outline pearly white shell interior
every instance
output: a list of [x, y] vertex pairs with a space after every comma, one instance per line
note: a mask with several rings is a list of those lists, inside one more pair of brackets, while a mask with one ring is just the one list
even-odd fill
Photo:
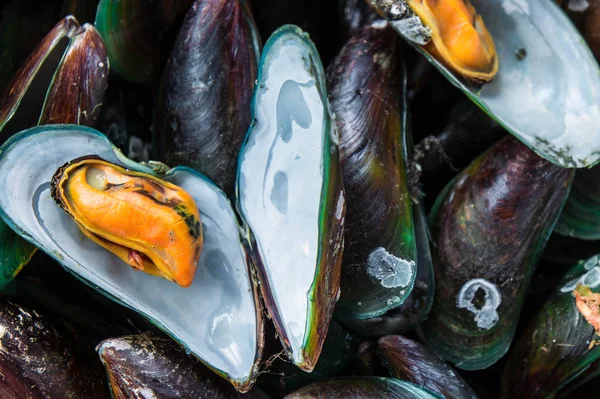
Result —
[[271, 39], [265, 48], [259, 74], [259, 83], [254, 92], [254, 122], [241, 153], [238, 180], [238, 194], [241, 211], [254, 235], [276, 307], [292, 351], [293, 361], [298, 364], [303, 362], [302, 349], [305, 343], [311, 309], [317, 304], [310, 303], [309, 296], [318, 264], [321, 241], [319, 226], [323, 185], [324, 161], [328, 150], [327, 106], [321, 96], [318, 77], [313, 76], [316, 70], [314, 55], [302, 36], [291, 29], [280, 33], [276, 40]]
[[[579, 167], [590, 166], [600, 161], [600, 69], [584, 40], [566, 16], [553, 1], [537, 0], [470, 0], [494, 38], [499, 60], [499, 71], [494, 81], [479, 88], [471, 86], [451, 72], [425, 52], [421, 47], [417, 47], [443, 74], [504, 127], [537, 153], [552, 162], [565, 167]], [[521, 59], [516, 54], [521, 49], [525, 50], [525, 56]]]
[[[236, 217], [225, 195], [204, 177], [186, 168], [176, 168], [169, 173], [165, 179], [185, 189], [195, 200], [200, 211], [204, 237], [204, 245], [194, 280], [190, 288], [182, 288], [174, 283], [133, 269], [111, 253], [84, 237], [74, 222], [50, 197], [50, 179], [59, 167], [75, 158], [87, 155], [97, 155], [110, 162], [123, 164], [124, 159], [101, 134], [83, 127], [46, 127], [25, 131], [9, 141], [0, 151], [0, 209], [5, 220], [25, 237], [54, 257], [66, 268], [90, 284], [144, 315], [211, 367], [219, 370], [234, 382], [243, 383], [252, 375], [257, 351], [257, 314], [246, 262], [246, 255], [239, 238], [240, 232]], [[129, 161], [130, 166], [141, 167]]]

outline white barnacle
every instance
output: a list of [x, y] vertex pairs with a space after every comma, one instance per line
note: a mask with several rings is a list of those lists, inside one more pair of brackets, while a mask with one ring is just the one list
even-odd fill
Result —
[[588, 270], [587, 268], [588, 262], [597, 257], [595, 257], [585, 262], [584, 266], [588, 271], [584, 274], [567, 282], [560, 290], [563, 293], [571, 292], [575, 289], [577, 285], [581, 283], [583, 285], [593, 288], [600, 286], [600, 266], [595, 266]]
[[584, 268], [589, 271], [590, 270], [596, 266], [600, 264], [600, 255], [596, 255], [587, 260], [584, 264]]
[[575, 278], [567, 282], [560, 290], [560, 291], [564, 293], [568, 292], [572, 292], [576, 287], [579, 283], [581, 279], [581, 276], [577, 278]]
[[372, 277], [380, 281], [382, 286], [386, 288], [405, 287], [409, 285], [412, 279], [415, 274], [416, 266], [414, 261], [402, 259], [391, 254], [384, 247], [379, 247], [369, 254], [367, 262], [367, 271]]
[[595, 267], [590, 270], [583, 276], [581, 280], [582, 284], [591, 288], [594, 288], [600, 285], [600, 267]]
[[[486, 329], [490, 329], [498, 322], [499, 318], [497, 311], [496, 311], [501, 302], [501, 295], [498, 289], [493, 283], [481, 278], [477, 278], [469, 281], [462, 286], [457, 298], [457, 307], [467, 310], [475, 315], [474, 320], [479, 328]], [[484, 291], [484, 304], [479, 309], [473, 302], [478, 289]]]

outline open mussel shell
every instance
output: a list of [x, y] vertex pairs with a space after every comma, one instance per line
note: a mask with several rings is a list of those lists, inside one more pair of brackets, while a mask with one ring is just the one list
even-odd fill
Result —
[[71, 218], [53, 202], [50, 196], [50, 180], [55, 171], [67, 162], [85, 155], [93, 155], [134, 171], [152, 174], [152, 170], [125, 158], [103, 135], [92, 129], [71, 125], [60, 125], [34, 128], [14, 136], [0, 149], [0, 183], [5, 189], [0, 197], [0, 213], [4, 220], [18, 233], [53, 257], [64, 267], [92, 287], [141, 314], [170, 335], [216, 372], [231, 381], [238, 390], [247, 391], [253, 380], [262, 345], [262, 330], [261, 313], [257, 308], [254, 286], [249, 274], [248, 256], [241, 240], [237, 218], [225, 194], [206, 178], [189, 168], [181, 167], [169, 170], [163, 179], [182, 188], [192, 196], [201, 213], [204, 243], [193, 284], [188, 288], [182, 288], [172, 282], [134, 270], [116, 256], [86, 238]]
[[244, 394], [235, 391], [233, 387], [210, 371], [199, 362], [186, 354], [183, 350], [170, 339], [150, 333], [145, 334], [106, 339], [98, 345], [97, 350], [101, 360], [106, 370], [111, 391], [114, 398], [128, 398], [137, 399], [154, 398], [169, 399], [184, 398], [207, 399], [232, 399], [237, 398], [260, 399], [268, 399], [257, 387]]
[[332, 109], [335, 114], [339, 135], [340, 160], [347, 205], [341, 285], [341, 295], [335, 310], [343, 319], [365, 319], [381, 315], [401, 305], [412, 290], [417, 272], [417, 252], [413, 219], [407, 176], [407, 155], [404, 123], [403, 84], [395, 33], [382, 21], [367, 26], [349, 40], [328, 69], [329, 91]]
[[377, 343], [377, 352], [393, 377], [411, 382], [416, 385], [421, 386], [447, 399], [476, 399], [477, 397], [473, 391], [456, 371], [427, 348], [417, 342], [399, 335], [388, 335], [380, 338]]
[[[575, 176], [571, 192], [555, 229], [559, 234], [585, 240], [600, 240], [600, 201], [597, 197], [600, 193], [600, 165], [593, 168], [578, 170]], [[563, 5], [569, 15], [576, 23], [596, 58], [600, 62], [600, 1], [596, 0], [566, 1]]]
[[111, 71], [121, 78], [130, 81], [152, 86], [158, 85], [160, 76], [179, 27], [193, 0], [159, 0], [155, 1], [137, 0], [100, 0], [97, 10], [95, 25], [103, 39], [107, 50], [111, 65]]
[[349, 399], [361, 399], [365, 398], [374, 399], [441, 399], [442, 397], [434, 394], [424, 389], [410, 383], [392, 378], [372, 377], [338, 377], [313, 383], [285, 397], [284, 399], [309, 399], [326, 398]]
[[438, 198], [430, 216], [433, 243], [432, 247], [436, 286], [434, 302], [429, 318], [422, 326], [422, 334], [429, 345], [439, 356], [463, 369], [483, 369], [494, 363], [506, 353], [513, 338], [529, 284], [539, 257], [566, 200], [575, 170], [561, 168], [539, 157], [510, 135], [499, 142], [477, 159], [450, 183]]
[[253, 237], [251, 245], [256, 261], [264, 299], [283, 345], [292, 361], [304, 370], [311, 371], [317, 362], [339, 292], [340, 270], [342, 257], [345, 208], [337, 146], [337, 132], [329, 110], [323, 67], [316, 49], [305, 33], [295, 26], [287, 25], [277, 30], [265, 44], [258, 72], [257, 84], [252, 101], [253, 122], [240, 153], [237, 186], [238, 208]]
[[237, 0], [197, 0], [191, 7], [179, 32], [166, 67], [156, 105], [154, 149], [158, 159], [170, 165], [189, 166], [206, 175], [225, 191], [229, 196], [233, 198], [236, 175], [237, 154], [250, 124], [250, 104], [256, 76], [260, 45], [248, 3]]
[[77, 336], [65, 328], [61, 328], [34, 310], [25, 308], [3, 298], [0, 302], [0, 342], [2, 349], [0, 353], [0, 397], [5, 399], [42, 398], [75, 398], [108, 399], [108, 395], [99, 362], [94, 359], [92, 347], [86, 349]]
[[[99, 114], [108, 82], [108, 61], [102, 40], [93, 26], [85, 23], [82, 27], [73, 17], [69, 16], [61, 20], [43, 39], [24, 63], [9, 83], [4, 94], [0, 99], [0, 144], [17, 131], [40, 124], [59, 123], [69, 123], [93, 126]], [[6, 285], [28, 263], [36, 248], [12, 232], [1, 220], [0, 223], [0, 288]]]
[[600, 292], [600, 256], [597, 255], [587, 260], [581, 261], [566, 274], [556, 290], [537, 313], [529, 322], [510, 352], [505, 368], [502, 383], [502, 398], [544, 398], [551, 397], [559, 391], [566, 389], [569, 384], [577, 383], [579, 376], [590, 378], [585, 374], [600, 357], [600, 347], [591, 343], [597, 338], [595, 330], [578, 309], [573, 293], [579, 283], [595, 292]]
[[[600, 162], [600, 73], [596, 61], [579, 34], [567, 17], [553, 1], [522, 2], [517, 0], [471, 0], [472, 4], [493, 38], [499, 62], [498, 72], [493, 81], [482, 86], [471, 84], [447, 68], [422, 46], [414, 42], [414, 33], [424, 30], [410, 25], [405, 17], [413, 17], [406, 0], [377, 0], [372, 3], [413, 46], [429, 60], [452, 83], [460, 89], [489, 115], [536, 153], [553, 163], [566, 167], [585, 167]], [[428, 38], [421, 35], [421, 44], [427, 43]], [[577, 68], [572, 68], [572, 60], [577, 60]]]

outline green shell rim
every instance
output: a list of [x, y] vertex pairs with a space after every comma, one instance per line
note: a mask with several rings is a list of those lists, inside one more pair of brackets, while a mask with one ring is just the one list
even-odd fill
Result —
[[[288, 35], [297, 39], [307, 47], [307, 51], [317, 62], [313, 63], [316, 67], [315, 76], [320, 96], [325, 106], [324, 121], [324, 128], [327, 132], [324, 136], [324, 148], [330, 148], [331, 110], [326, 90], [325, 73], [317, 48], [310, 38], [309, 34], [294, 24], [286, 24], [274, 31], [264, 45], [258, 65], [255, 85], [250, 105], [251, 117], [251, 123], [247, 131], [239, 151], [237, 159], [237, 169], [235, 189], [235, 194], [237, 205], [237, 212], [242, 219], [244, 231], [250, 231], [240, 204], [238, 192], [240, 183], [240, 169], [243, 153], [257, 120], [257, 92], [263, 84], [263, 73], [265, 62], [270, 55], [272, 47]], [[315, 310], [308, 299], [314, 297], [316, 284], [321, 271], [320, 265], [323, 252], [319, 248], [317, 267], [315, 271], [313, 281], [307, 294], [308, 308], [308, 314], [305, 335], [303, 339], [303, 345], [299, 348], [303, 351], [315, 344], [309, 341], [311, 324], [315, 316]], [[324, 213], [326, 206], [328, 186], [330, 181], [329, 168], [325, 167], [323, 171], [323, 183], [321, 189], [319, 224], [319, 237], [322, 237], [322, 232], [326, 230]], [[324, 150], [324, 164], [329, 165], [330, 161], [330, 152]], [[306, 360], [302, 354], [303, 361], [300, 365], [304, 364]], [[291, 347], [288, 346], [287, 350], [291, 352]]]

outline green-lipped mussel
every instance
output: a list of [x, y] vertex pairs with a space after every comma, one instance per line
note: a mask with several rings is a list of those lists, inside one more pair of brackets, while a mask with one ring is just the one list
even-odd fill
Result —
[[83, 235], [114, 254], [135, 269], [173, 281], [183, 287], [187, 287], [192, 283], [201, 251], [203, 240], [199, 212], [193, 198], [181, 188], [154, 176], [130, 171], [93, 156], [75, 159], [60, 167], [53, 176], [51, 190], [52, 196], [59, 206], [75, 220]]
[[337, 146], [338, 142], [336, 126], [329, 109], [324, 71], [317, 51], [307, 34], [291, 24], [277, 30], [265, 44], [258, 72], [257, 84], [252, 101], [253, 122], [240, 153], [237, 185], [238, 207], [252, 235], [251, 247], [256, 260], [265, 302], [286, 351], [291, 360], [304, 370], [311, 371], [316, 364], [339, 293], [340, 269], [342, 257], [345, 205]]
[[343, 317], [362, 319], [378, 316], [401, 305], [415, 284], [417, 252], [411, 204], [407, 180], [406, 130], [403, 125], [402, 80], [399, 58], [395, 43], [395, 33], [384, 23], [377, 22], [364, 28], [348, 41], [328, 70], [330, 97], [339, 133], [341, 166], [347, 203], [347, 213], [341, 287], [342, 293], [335, 310]]
[[2, 298], [0, 302], [0, 342], [2, 349], [0, 353], [0, 397], [5, 399], [44, 398], [75, 398], [106, 399], [108, 395], [100, 366], [95, 360], [93, 350], [84, 345], [80, 337], [64, 326], [59, 325], [34, 310], [26, 308]]
[[152, 170], [127, 159], [99, 133], [91, 129], [72, 125], [37, 127], [12, 137], [0, 151], [0, 183], [10, 195], [0, 199], [2, 216], [8, 224], [25, 238], [56, 259], [61, 265], [97, 290], [138, 312], [174, 338], [217, 373], [231, 381], [237, 389], [244, 391], [252, 384], [262, 347], [262, 313], [257, 307], [257, 299], [249, 264], [249, 256], [243, 243], [236, 215], [224, 193], [203, 176], [188, 168], [180, 167], [169, 171], [162, 179], [183, 189], [191, 196], [200, 211], [204, 242], [194, 281], [187, 289], [167, 280], [136, 271], [115, 255], [87, 238], [74, 221], [51, 199], [51, 181], [54, 171], [71, 160], [86, 155], [94, 155], [130, 171], [153, 174]]
[[170, 339], [151, 333], [107, 339], [100, 343], [97, 348], [98, 354], [106, 370], [111, 392], [114, 398], [149, 398], [172, 399], [186, 398], [203, 399], [233, 399], [237, 398], [258, 399], [268, 399], [257, 387], [244, 394], [236, 392], [233, 387], [211, 372], [196, 360], [187, 356], [183, 350]]
[[[337, 138], [325, 93], [325, 77], [314, 46], [298, 28], [286, 25], [267, 42], [261, 63], [253, 104], [256, 119], [242, 148], [237, 186], [240, 211], [248, 226], [240, 227], [237, 216], [224, 193], [204, 176], [184, 166], [169, 170], [160, 179], [180, 187], [190, 195], [200, 211], [204, 243], [192, 285], [184, 289], [171, 282], [125, 267], [122, 259], [88, 239], [74, 220], [50, 200], [52, 173], [66, 163], [83, 156], [95, 156], [117, 166], [121, 174], [135, 178], [141, 173], [156, 175], [152, 169], [127, 159], [99, 133], [91, 129], [70, 125], [48, 126], [22, 132], [10, 139], [0, 151], [0, 183], [11, 196], [0, 197], [1, 216], [14, 230], [52, 256], [68, 270], [101, 292], [140, 313], [177, 340], [212, 369], [232, 382], [239, 391], [248, 390], [255, 380], [263, 342], [261, 310], [258, 302], [256, 274], [260, 277], [263, 297], [290, 357], [301, 368], [311, 370], [317, 362], [339, 291], [339, 271], [343, 241], [342, 233], [345, 207], [337, 154]], [[105, 188], [104, 175], [93, 171], [91, 178], [101, 188]], [[72, 171], [86, 181], [87, 170], [78, 171], [76, 162]], [[283, 257], [279, 258], [273, 248], [281, 248]], [[264, 199], [265, 207], [253, 201]], [[266, 164], [265, 152], [272, 156]]]
[[413, 340], [397, 335], [388, 335], [380, 338], [377, 342], [377, 352], [382, 361], [387, 367], [391, 375], [395, 378], [407, 381], [427, 389], [447, 399], [476, 399], [477, 397], [473, 391], [456, 371], [444, 362], [426, 347]]
[[348, 207], [341, 286], [341, 296], [336, 307], [336, 315], [344, 323], [367, 336], [409, 330], [426, 317], [433, 292], [431, 264], [427, 256], [429, 250], [427, 239], [417, 242], [411, 197], [407, 178], [408, 138], [406, 91], [402, 61], [396, 44], [395, 35], [386, 22], [380, 20], [364, 27], [348, 41], [328, 70], [330, 97], [339, 132], [341, 165]]
[[189, 166], [206, 175], [225, 191], [229, 196], [233, 198], [236, 173], [237, 154], [250, 124], [250, 102], [255, 81], [260, 46], [252, 16], [247, 2], [236, 0], [197, 0], [193, 4], [180, 29], [165, 70], [155, 107], [154, 150], [158, 159], [170, 165]]
[[[548, 398], [565, 389], [571, 384], [576, 384], [580, 376], [585, 377], [584, 372], [600, 359], [600, 346], [594, 345], [598, 335], [590, 321], [598, 321], [597, 317], [589, 321], [579, 308], [574, 291], [586, 288], [596, 293], [600, 292], [600, 256], [597, 255], [585, 261], [581, 261], [566, 274], [555, 291], [538, 312], [529, 322], [510, 352], [503, 377], [501, 398]], [[599, 309], [596, 303], [596, 316]]]
[[[93, 26], [85, 23], [82, 27], [74, 18], [69, 16], [60, 21], [43, 39], [12, 78], [0, 100], [0, 144], [18, 130], [49, 123], [72, 123], [93, 126], [99, 114], [108, 82], [108, 61], [102, 40]], [[13, 233], [4, 222], [0, 222], [0, 230], [2, 278], [0, 278], [0, 287], [5, 286], [22, 268], [30, 259], [36, 248]]]
[[494, 363], [506, 353], [514, 336], [526, 291], [541, 253], [568, 195], [574, 170], [561, 168], [539, 157], [512, 137], [506, 137], [477, 159], [450, 183], [438, 198], [430, 216], [432, 232], [436, 287], [434, 302], [429, 318], [422, 326], [422, 332], [426, 341], [439, 356], [464, 369], [483, 369]]
[[[460, 89], [509, 132], [542, 157], [564, 167], [587, 167], [600, 162], [600, 73], [597, 63], [579, 34], [559, 7], [552, 1], [523, 2], [519, 0], [471, 0], [472, 9], [465, 0], [375, 0], [370, 2], [392, 25], [401, 35], [433, 64], [449, 81]], [[489, 30], [495, 46], [498, 71], [493, 81], [482, 86], [470, 83], [468, 76], [462, 77], [446, 59], [439, 61], [435, 54], [439, 52], [440, 39], [447, 48], [451, 42], [458, 41], [450, 47], [470, 55], [462, 62], [480, 71], [492, 71], [496, 68], [480, 68], [479, 65], [495, 65], [485, 29]], [[574, 59], [578, 60], [576, 69], [571, 65]], [[443, 40], [444, 32], [448, 33], [448, 40]], [[431, 41], [433, 45], [425, 45]]]
[[392, 378], [370, 377], [339, 377], [310, 384], [287, 396], [283, 399], [341, 398], [342, 399], [359, 399], [363, 398], [376, 399], [441, 399], [442, 397], [434, 394], [424, 389], [410, 383]]
[[[586, 240], [600, 240], [600, 202], [598, 198], [600, 191], [600, 167], [597, 166], [588, 170], [584, 169], [577, 171], [574, 180], [572, 189], [564, 209], [554, 231], [560, 234]], [[584, 1], [568, 1], [564, 6], [579, 28], [597, 60], [600, 60], [600, 1], [596, 0]]]
[[[360, 342], [360, 336], [347, 329], [334, 319], [330, 323], [318, 362], [309, 374], [300, 369], [286, 359], [276, 356], [280, 351], [280, 344], [273, 333], [272, 339], [265, 342], [264, 356], [265, 360], [270, 355], [278, 358], [274, 362], [269, 361], [269, 372], [260, 375], [257, 381], [257, 385], [274, 397], [282, 397], [308, 384], [343, 373], [350, 367], [355, 359], [355, 355]], [[267, 329], [266, 336], [270, 333]]]
[[424, 47], [424, 51], [428, 52], [441, 63], [463, 78], [478, 83], [486, 83], [492, 80], [498, 71], [498, 57], [493, 39], [482, 19], [468, 0], [409, 0], [403, 1], [379, 0], [373, 2], [381, 13], [391, 20], [392, 25], [402, 34], [410, 40]]

